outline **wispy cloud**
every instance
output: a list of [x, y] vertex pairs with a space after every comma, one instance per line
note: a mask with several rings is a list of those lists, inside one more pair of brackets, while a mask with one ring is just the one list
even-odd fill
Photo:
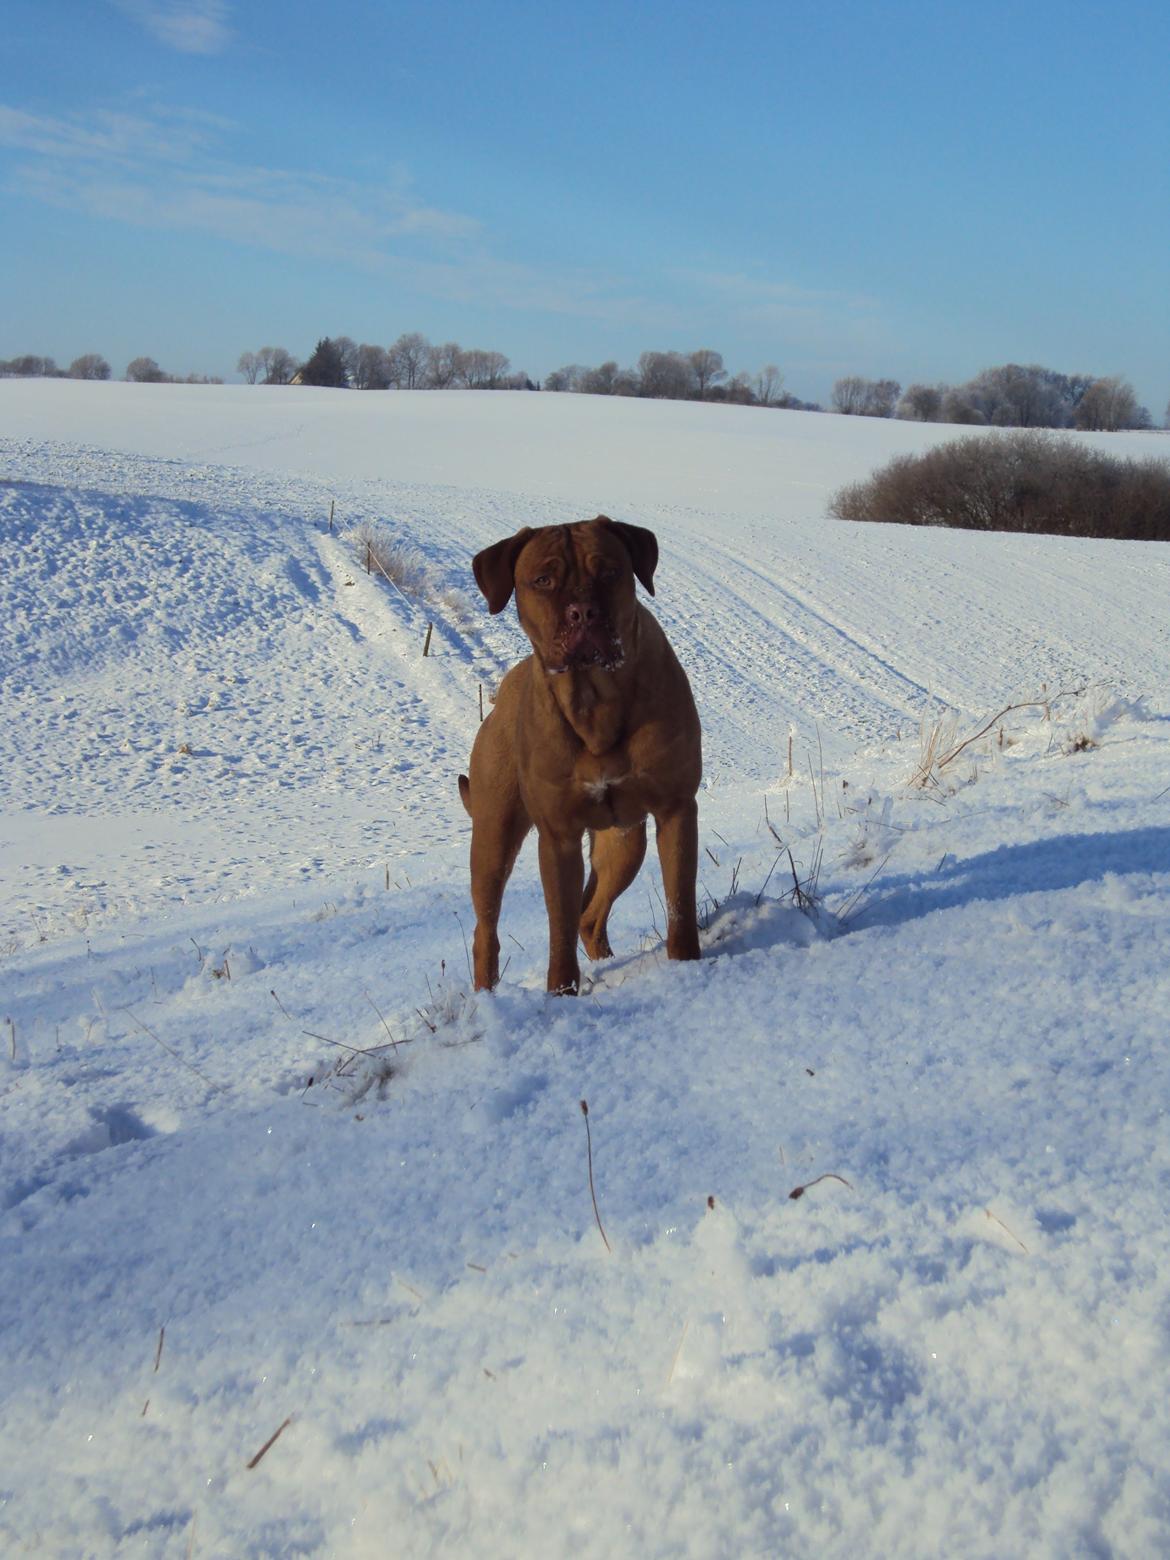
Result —
[[671, 304], [644, 296], [623, 276], [581, 268], [543, 269], [498, 256], [478, 218], [422, 199], [404, 168], [391, 166], [380, 181], [363, 181], [239, 162], [231, 155], [236, 126], [213, 115], [171, 107], [143, 107], [136, 112], [101, 110], [55, 118], [0, 104], [0, 146], [14, 154], [6, 181], [8, 189], [44, 203], [143, 228], [185, 230], [283, 254], [320, 258], [389, 275], [398, 283], [444, 299], [623, 324], [639, 322], [647, 328], [670, 331], [684, 324]]
[[170, 109], [129, 113], [102, 110], [70, 117], [41, 116], [0, 104], [0, 145], [18, 154], [9, 187], [44, 202], [142, 226], [203, 231], [233, 241], [285, 252], [345, 258], [368, 266], [386, 257], [395, 241], [460, 241], [477, 234], [481, 226], [475, 218], [419, 200], [402, 171], [390, 172], [382, 183], [369, 184], [312, 173], [237, 163], [222, 149], [233, 126], [213, 116]]
[[868, 313], [880, 306], [874, 298], [858, 293], [827, 289], [812, 289], [753, 273], [689, 270], [675, 273], [684, 281], [717, 296], [724, 304], [736, 309], [746, 319], [777, 325], [820, 318], [827, 310], [838, 317], [843, 313], [855, 315]]
[[183, 53], [209, 55], [220, 53], [229, 45], [232, 34], [227, 22], [228, 7], [224, 0], [111, 0], [115, 7], [138, 23], [163, 44]]
[[110, 162], [130, 167], [190, 160], [209, 151], [215, 135], [230, 128], [228, 122], [206, 114], [172, 110], [165, 114], [145, 115], [97, 108], [86, 116], [56, 117], [32, 114], [0, 103], [0, 146], [43, 159], [81, 167]]

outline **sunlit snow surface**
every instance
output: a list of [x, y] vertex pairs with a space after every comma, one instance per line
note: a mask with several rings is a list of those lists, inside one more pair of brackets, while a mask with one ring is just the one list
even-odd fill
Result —
[[[1170, 1549], [1168, 1028], [1170, 1024], [1170, 548], [847, 525], [824, 518], [832, 489], [953, 430], [713, 407], [527, 395], [386, 395], [0, 381], [0, 1329], [0, 1550], [67, 1555], [1154, 1555]], [[547, 931], [531, 845], [504, 904], [504, 982], [490, 999], [468, 994], [467, 822], [455, 790], [486, 696], [524, 644], [511, 612], [491, 620], [470, 579], [470, 554], [520, 526], [586, 518], [600, 510], [656, 529], [662, 556], [652, 605], [690, 672], [704, 724], [704, 962], [669, 966], [652, 863], [614, 912], [615, 957], [575, 1003], [542, 994]], [[425, 560], [432, 597], [408, 602], [365, 570], [340, 532], [384, 521]], [[915, 788], [924, 726], [960, 743], [1008, 704], [1037, 701]], [[1170, 453], [1164, 435], [1103, 438], [1125, 453]], [[595, 1189], [608, 1252], [590, 1200], [583, 1098], [588, 1100]]]

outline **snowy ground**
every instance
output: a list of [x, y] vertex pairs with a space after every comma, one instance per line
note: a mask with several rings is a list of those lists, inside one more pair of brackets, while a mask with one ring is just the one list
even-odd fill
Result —
[[[0, 381], [0, 1122], [0, 1549], [60, 1555], [1156, 1555], [1170, 1548], [1170, 1280], [1167, 1016], [1170, 1011], [1170, 548], [852, 526], [823, 518], [831, 489], [951, 430], [735, 409], [550, 396], [388, 395]], [[521, 525], [587, 517], [598, 510], [655, 527], [663, 547], [655, 609], [692, 677], [706, 732], [701, 820], [708, 959], [668, 966], [651, 866], [614, 912], [615, 958], [576, 1003], [543, 996], [546, 927], [531, 846], [505, 903], [505, 980], [491, 999], [467, 994], [466, 823], [453, 785], [478, 723], [478, 695], [522, 649], [514, 621], [488, 619], [468, 575], [470, 553]], [[430, 598], [408, 602], [365, 573], [327, 520], [389, 522], [425, 559]], [[921, 734], [953, 711], [953, 747], [1010, 702], [1042, 699], [916, 786]], [[1107, 447], [1164, 453], [1165, 437], [1131, 434]], [[820, 907], [796, 905], [787, 847]], [[589, 1199], [585, 1098], [599, 1213]]]

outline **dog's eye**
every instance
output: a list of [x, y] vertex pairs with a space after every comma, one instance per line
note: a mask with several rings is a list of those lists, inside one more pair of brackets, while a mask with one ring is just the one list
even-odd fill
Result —
[[534, 578], [531, 582], [532, 586], [539, 589], [548, 589], [552, 587], [554, 583], [553, 577], [549, 574], [545, 573]]

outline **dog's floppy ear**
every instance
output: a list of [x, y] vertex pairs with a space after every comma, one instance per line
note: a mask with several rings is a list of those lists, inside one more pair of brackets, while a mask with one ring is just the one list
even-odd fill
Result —
[[617, 522], [606, 516], [597, 516], [598, 520], [608, 526], [622, 541], [630, 555], [635, 575], [649, 594], [654, 595], [653, 577], [658, 562], [659, 550], [655, 534], [648, 529], [624, 522]]
[[505, 608], [513, 592], [515, 564], [520, 552], [529, 539], [535, 534], [532, 528], [524, 527], [513, 536], [502, 540], [480, 551], [473, 559], [473, 569], [476, 581], [488, 604], [490, 612], [495, 616]]

